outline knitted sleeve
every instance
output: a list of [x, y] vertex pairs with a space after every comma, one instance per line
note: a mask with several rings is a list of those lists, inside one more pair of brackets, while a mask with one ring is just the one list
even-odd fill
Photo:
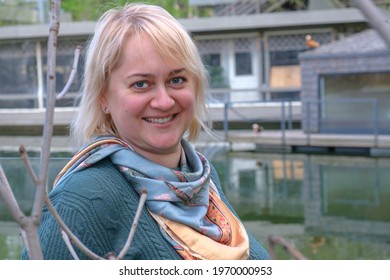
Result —
[[[252, 260], [266, 260], [270, 259], [270, 257], [267, 251], [254, 237], [251, 233], [247, 231], [249, 237], [250, 247], [250, 254], [249, 259]], [[211, 167], [212, 171], [211, 172], [211, 178], [217, 187], [220, 194], [221, 198], [224, 202], [238, 218], [238, 215], [231, 204], [230, 203], [227, 199], [222, 189], [220, 180], [218, 175], [214, 167], [212, 165]]]
[[[114, 251], [111, 240], [113, 235], [116, 231], [117, 224], [120, 212], [117, 208], [118, 204], [116, 200], [117, 196], [114, 192], [105, 192], [102, 186], [111, 184], [109, 176], [90, 176], [90, 172], [78, 172], [78, 173], [68, 177], [50, 194], [50, 198], [57, 211], [66, 224], [78, 238], [91, 250], [99, 256], [104, 256], [108, 253]], [[61, 236], [59, 225], [54, 219], [50, 212], [45, 208], [42, 215], [42, 220], [39, 229], [39, 233], [41, 244], [45, 259], [73, 259]], [[80, 259], [87, 259], [88, 257], [75, 248]], [[24, 252], [23, 257], [27, 257]]]
[[[107, 159], [91, 167], [70, 176], [59, 185], [50, 193], [50, 197], [59, 214], [67, 225], [84, 244], [96, 254], [103, 257], [110, 253], [117, 255], [122, 249], [130, 232], [139, 201], [139, 196], [115, 166]], [[124, 259], [181, 259], [173, 247], [164, 239], [157, 224], [145, 208], [141, 216], [131, 247], [126, 253]], [[62, 239], [59, 227], [51, 213], [44, 209], [39, 230], [39, 235], [43, 253], [45, 259], [53, 259], [60, 260], [73, 258]], [[77, 249], [76, 249], [79, 259], [90, 259]], [[22, 255], [22, 259], [29, 259], [25, 249]]]

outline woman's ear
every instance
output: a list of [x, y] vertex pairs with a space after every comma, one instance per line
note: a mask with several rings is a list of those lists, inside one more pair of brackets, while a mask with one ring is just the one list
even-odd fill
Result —
[[103, 111], [105, 114], [109, 114], [110, 112], [108, 105], [108, 104], [107, 100], [105, 96], [101, 96], [99, 99], [99, 102]]

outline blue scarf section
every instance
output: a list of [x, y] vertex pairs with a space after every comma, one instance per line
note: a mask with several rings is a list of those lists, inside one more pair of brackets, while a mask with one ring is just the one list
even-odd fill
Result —
[[[65, 172], [59, 179], [56, 185], [69, 176], [93, 165], [101, 160], [109, 157], [129, 182], [129, 187], [133, 187], [140, 195], [145, 189], [148, 193], [147, 198], [146, 205], [151, 212], [169, 219], [189, 226], [217, 241], [220, 236], [220, 229], [206, 217], [208, 209], [210, 188], [216, 191], [214, 185], [210, 183], [210, 175], [211, 169], [208, 160], [200, 153], [196, 151], [186, 140], [182, 139], [182, 154], [178, 170], [168, 168], [155, 163], [149, 160], [132, 150], [130, 146], [113, 136], [101, 136], [85, 147], [76, 155], [77, 159]], [[107, 140], [113, 140], [113, 142], [107, 142]], [[106, 141], [100, 145], [100, 141]]]

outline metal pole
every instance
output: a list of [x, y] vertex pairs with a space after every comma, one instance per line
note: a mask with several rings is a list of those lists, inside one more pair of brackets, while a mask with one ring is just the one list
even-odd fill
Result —
[[281, 114], [281, 124], [282, 138], [282, 142], [284, 148], [285, 146], [285, 121], [286, 123], [285, 116], [285, 102], [283, 99], [281, 103], [282, 108], [280, 109], [282, 109]]
[[378, 136], [379, 130], [378, 126], [379, 116], [379, 112], [378, 99], [375, 98], [373, 101], [374, 101], [374, 135], [375, 147], [378, 147]]
[[47, 0], [39, 0], [37, 1], [38, 3], [39, 19], [39, 23], [43, 23], [47, 22], [46, 12], [47, 10]]
[[388, 47], [390, 49], [390, 30], [389, 19], [385, 15], [372, 1], [368, 0], [354, 0], [353, 2], [366, 18], [371, 26], [371, 27], [375, 29], [383, 39]]
[[43, 94], [44, 88], [43, 84], [44, 82], [43, 74], [42, 57], [41, 43], [42, 42], [38, 41], [36, 43], [36, 60], [37, 74], [37, 78], [38, 88], [37, 93], [38, 107], [39, 109], [43, 109], [44, 107], [44, 98]]
[[224, 123], [223, 121], [224, 135], [225, 141], [227, 141], [228, 135], [228, 116], [229, 104], [230, 104], [229, 102], [225, 102], [224, 105]]
[[293, 127], [292, 122], [293, 122], [292, 117], [293, 119], [292, 112], [292, 101], [291, 98], [288, 102], [288, 128], [290, 131]]
[[311, 124], [310, 120], [311, 116], [310, 107], [310, 101], [306, 101], [306, 120], [307, 128], [306, 126], [307, 140], [307, 145], [310, 146], [311, 144], [311, 137], [310, 139], [311, 133]]

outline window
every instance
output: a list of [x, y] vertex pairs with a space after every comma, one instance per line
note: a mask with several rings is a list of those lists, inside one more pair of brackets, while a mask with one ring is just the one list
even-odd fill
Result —
[[[0, 108], [12, 108], [35, 107], [37, 87], [37, 78], [35, 50], [35, 42], [27, 40], [28, 41], [0, 45]], [[6, 96], [10, 97], [13, 96], [16, 98], [1, 98]]]
[[198, 42], [199, 51], [200, 51], [204, 65], [208, 71], [210, 78], [210, 88], [223, 88], [228, 87], [228, 82], [226, 70], [223, 64], [223, 48], [226, 43], [224, 40], [203, 40]]
[[[268, 68], [264, 72], [269, 74], [263, 78], [268, 81], [268, 85], [271, 90], [270, 100], [300, 100], [301, 75], [300, 70], [299, 55], [300, 53], [308, 50], [305, 38], [306, 33], [290, 34], [274, 34], [270, 33], [265, 39], [266, 61]], [[331, 41], [331, 32], [321, 32], [312, 34], [314, 38], [323, 44]]]
[[211, 54], [206, 54], [202, 56], [204, 64], [207, 66], [214, 67], [219, 67], [221, 65], [221, 61], [220, 54], [218, 53], [213, 53]]
[[249, 75], [253, 74], [252, 73], [252, 60], [251, 53], [249, 52], [236, 52], [235, 55], [235, 72], [236, 76]]
[[299, 65], [299, 61], [298, 56], [301, 51], [302, 53], [302, 50], [271, 50], [270, 53], [270, 63], [271, 67], [274, 66], [296, 65]]
[[252, 75], [253, 72], [252, 67], [252, 56], [251, 51], [252, 53], [254, 41], [253, 38], [239, 38], [234, 40], [235, 58], [235, 75], [237, 76]]
[[339, 130], [351, 132], [373, 133], [379, 131], [390, 133], [390, 73], [384, 72], [380, 73], [360, 73], [342, 74], [326, 75], [320, 76], [321, 117], [321, 131], [325, 132], [329, 131], [336, 132]]

